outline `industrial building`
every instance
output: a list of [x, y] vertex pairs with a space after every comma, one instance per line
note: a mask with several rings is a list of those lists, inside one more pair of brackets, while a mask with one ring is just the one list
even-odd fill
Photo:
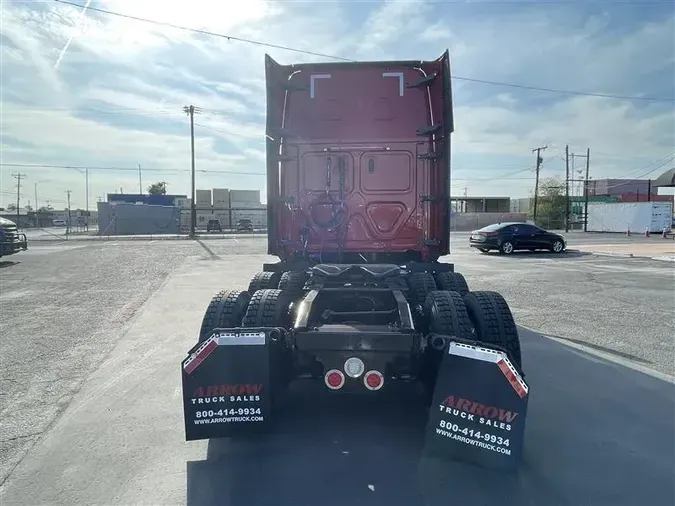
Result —
[[128, 235], [151, 234], [178, 234], [180, 230], [180, 218], [179, 209], [174, 206], [151, 205], [140, 203], [135, 204], [122, 201], [98, 202], [99, 235]]
[[[99, 203], [100, 234], [110, 235], [121, 234], [153, 234], [186, 232], [190, 230], [192, 200], [186, 195], [156, 195], [111, 193], [107, 195], [107, 202]], [[260, 190], [239, 190], [222, 188], [195, 189], [196, 226], [198, 230], [205, 229], [209, 220], [217, 219], [223, 229], [234, 228], [239, 220], [245, 218], [252, 220], [254, 227], [263, 230], [267, 225], [267, 217], [266, 206], [260, 202]]]
[[[239, 190], [223, 188], [215, 188], [211, 190], [196, 190], [196, 229], [205, 229], [209, 220], [217, 219], [223, 229], [234, 228], [240, 219], [250, 219], [255, 229], [264, 229], [267, 225], [267, 213], [266, 206], [260, 202], [260, 190]], [[181, 229], [185, 231], [189, 230], [190, 224], [190, 210], [191, 200], [185, 198], [185, 202], [179, 201], [176, 206], [180, 208], [180, 217]]]
[[510, 197], [470, 197], [464, 196], [462, 197], [451, 197], [451, 209], [456, 212], [461, 213], [501, 213], [510, 211]]
[[648, 197], [658, 194], [658, 187], [652, 185], [652, 180], [638, 179], [598, 179], [598, 180], [588, 180], [588, 192], [589, 196], [604, 196], [608, 195], [621, 196], [621, 201], [646, 201], [653, 200]]
[[134, 194], [127, 194], [109, 193], [107, 196], [107, 202], [124, 202], [134, 204], [140, 204], [166, 206], [175, 206], [180, 207], [178, 202], [188, 200], [186, 195], [170, 195], [166, 194], [162, 195]]
[[61, 221], [67, 224], [70, 216], [70, 222], [69, 224], [72, 229], [78, 229], [88, 227], [95, 227], [98, 223], [98, 213], [95, 211], [89, 211], [88, 217], [84, 210], [78, 209], [71, 209], [70, 214], [67, 209], [61, 210], [43, 210], [37, 211], [23, 207], [18, 212], [15, 210], [4, 210], [0, 209], [0, 217], [10, 220], [17, 224], [19, 228], [45, 228], [52, 227], [55, 219]]
[[508, 197], [473, 197], [463, 196], [461, 197], [451, 197], [450, 201], [451, 213], [451, 230], [456, 231], [469, 231], [478, 229], [493, 223], [504, 222], [518, 222], [527, 220], [527, 213], [512, 212], [510, 208], [511, 199]]

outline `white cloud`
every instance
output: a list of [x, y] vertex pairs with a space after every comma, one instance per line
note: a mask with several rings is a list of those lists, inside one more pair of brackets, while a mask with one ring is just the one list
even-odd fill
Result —
[[[181, 107], [191, 103], [203, 109], [195, 119], [198, 185], [264, 189], [265, 82], [263, 56], [267, 52], [283, 64], [327, 59], [105, 15], [91, 10], [78, 22], [81, 9], [57, 3], [4, 2], [1, 7], [2, 61], [2, 162], [129, 168], [125, 171], [91, 170], [90, 206], [99, 196], [121, 187], [137, 191], [137, 163], [144, 167], [144, 184], [164, 179], [173, 193], [189, 192], [189, 125]], [[455, 75], [545, 87], [625, 95], [675, 95], [675, 13], [665, 10], [630, 21], [623, 11], [588, 12], [581, 5], [491, 9], [471, 3], [441, 5], [420, 0], [373, 3], [328, 1], [324, 2], [207, 1], [177, 2], [110, 0], [92, 6], [209, 31], [355, 59], [435, 59], [449, 46]], [[563, 95], [459, 81], [454, 81], [456, 133], [453, 138], [454, 190], [467, 185], [470, 194], [526, 196], [532, 185], [528, 180], [485, 180], [533, 165], [532, 147], [547, 144], [545, 173], [562, 173], [561, 153], [568, 142], [577, 153], [591, 147], [593, 177], [621, 176], [675, 150], [675, 110], [673, 104]], [[40, 181], [41, 192], [61, 201], [66, 189], [73, 189], [73, 205], [84, 206], [82, 175], [72, 169], [21, 168], [31, 182]], [[0, 174], [0, 203], [7, 204], [11, 167], [2, 167]], [[72, 34], [73, 40], [58, 69], [54, 68], [60, 52]], [[227, 176], [224, 171], [246, 173]]]

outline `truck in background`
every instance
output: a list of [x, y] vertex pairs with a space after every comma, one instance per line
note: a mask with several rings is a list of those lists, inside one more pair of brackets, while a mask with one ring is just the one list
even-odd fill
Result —
[[13, 221], [0, 217], [0, 257], [8, 256], [19, 252], [27, 250], [27, 239], [25, 234], [18, 232], [18, 227]]

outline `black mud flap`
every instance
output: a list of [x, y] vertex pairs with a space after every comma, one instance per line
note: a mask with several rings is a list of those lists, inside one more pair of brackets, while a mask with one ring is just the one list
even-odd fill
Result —
[[283, 336], [283, 329], [269, 328], [238, 328], [234, 329], [215, 329], [210, 337], [192, 348], [181, 366], [186, 441], [242, 435], [266, 429], [270, 423], [272, 403], [272, 389], [270, 369], [270, 346]]
[[448, 337], [449, 342], [439, 368], [426, 434], [424, 452], [427, 457], [458, 460], [472, 463], [488, 468], [515, 471], [521, 462], [529, 388], [503, 351], [490, 346]]

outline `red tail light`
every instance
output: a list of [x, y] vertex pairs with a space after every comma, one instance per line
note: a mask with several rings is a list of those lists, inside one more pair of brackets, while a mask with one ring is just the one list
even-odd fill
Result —
[[495, 236], [499, 235], [499, 232], [481, 232], [480, 234], [484, 236]]
[[374, 370], [372, 370], [367, 372], [364, 376], [364, 384], [367, 389], [374, 391], [381, 389], [384, 383], [384, 378], [381, 372]]
[[327, 387], [333, 390], [338, 390], [344, 386], [345, 381], [345, 377], [341, 370], [333, 369], [328, 371], [325, 375], [325, 383]]

